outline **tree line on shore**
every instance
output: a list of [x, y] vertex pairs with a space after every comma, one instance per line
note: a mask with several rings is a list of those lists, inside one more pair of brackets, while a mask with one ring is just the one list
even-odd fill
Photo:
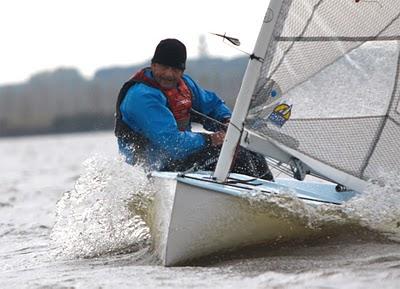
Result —
[[[27, 82], [15, 85], [0, 86], [0, 136], [9, 136], [33, 134], [58, 133], [112, 129], [114, 124], [115, 103], [119, 90], [124, 82], [138, 70], [149, 65], [149, 61], [142, 64], [123, 67], [117, 67], [101, 69], [97, 71], [92, 79], [85, 79], [78, 70], [71, 68], [61, 68], [54, 71], [35, 74]], [[186, 73], [201, 84], [204, 88], [215, 92], [224, 99], [228, 106], [233, 107], [236, 96], [239, 90], [248, 59], [244, 57], [229, 59], [203, 57], [192, 60], [188, 60]]]

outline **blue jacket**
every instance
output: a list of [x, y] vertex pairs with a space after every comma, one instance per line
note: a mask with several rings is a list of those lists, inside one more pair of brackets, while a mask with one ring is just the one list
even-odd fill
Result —
[[[147, 156], [146, 165], [152, 170], [156, 170], [162, 168], [170, 160], [177, 160], [182, 159], [206, 147], [206, 138], [200, 133], [192, 132], [190, 127], [185, 131], [179, 131], [174, 117], [171, 111], [168, 107], [168, 101], [165, 95], [158, 89], [142, 83], [137, 83], [129, 89], [120, 106], [123, 121], [128, 125], [131, 130], [144, 136], [149, 140], [149, 144], [146, 149], [145, 155]], [[231, 114], [230, 110], [216, 94], [202, 88], [193, 80], [188, 75], [184, 75], [183, 79], [186, 83], [193, 93], [192, 104], [193, 109], [198, 111], [220, 121], [230, 118]], [[124, 154], [128, 163], [133, 164], [137, 161], [132, 152], [131, 148], [120, 139], [118, 139], [119, 148], [121, 153]], [[146, 76], [153, 78], [150, 70], [147, 70]]]

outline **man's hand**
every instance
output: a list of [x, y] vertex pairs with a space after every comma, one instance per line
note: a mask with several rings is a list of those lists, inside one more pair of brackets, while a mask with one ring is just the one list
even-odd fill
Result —
[[212, 146], [218, 146], [222, 145], [225, 137], [226, 132], [224, 131], [220, 131], [210, 134], [210, 138], [211, 140]]

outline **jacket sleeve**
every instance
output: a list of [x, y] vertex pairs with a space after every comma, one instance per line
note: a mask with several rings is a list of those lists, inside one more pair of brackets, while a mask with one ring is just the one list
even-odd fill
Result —
[[193, 80], [187, 75], [183, 75], [186, 82], [190, 87], [194, 93], [194, 97], [192, 102], [193, 108], [219, 121], [222, 121], [231, 118], [231, 111], [219, 97], [213, 92], [206, 90], [201, 87]]
[[147, 137], [153, 145], [163, 150], [173, 159], [178, 159], [183, 158], [205, 147], [206, 145], [206, 138], [201, 134], [188, 131], [179, 131], [174, 116], [167, 106], [167, 100], [158, 90], [142, 85], [136, 85], [130, 89], [120, 107], [123, 120], [128, 126], [136, 132], [140, 133]]

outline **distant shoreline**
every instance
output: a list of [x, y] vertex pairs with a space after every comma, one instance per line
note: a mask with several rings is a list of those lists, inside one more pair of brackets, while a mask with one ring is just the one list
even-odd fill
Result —
[[[39, 135], [104, 130], [113, 129], [115, 104], [118, 93], [123, 83], [139, 70], [149, 64], [144, 63], [139, 65], [102, 69], [98, 70], [92, 79], [88, 80], [76, 69], [64, 68], [49, 72], [43, 72], [32, 76], [28, 82], [15, 85], [0, 86], [0, 137], [12, 137], [28, 135]], [[248, 61], [248, 57], [241, 57], [230, 59], [205, 57], [192, 60], [188, 60], [186, 73], [201, 84], [205, 89], [216, 92], [232, 109], [241, 84], [243, 75]]]

